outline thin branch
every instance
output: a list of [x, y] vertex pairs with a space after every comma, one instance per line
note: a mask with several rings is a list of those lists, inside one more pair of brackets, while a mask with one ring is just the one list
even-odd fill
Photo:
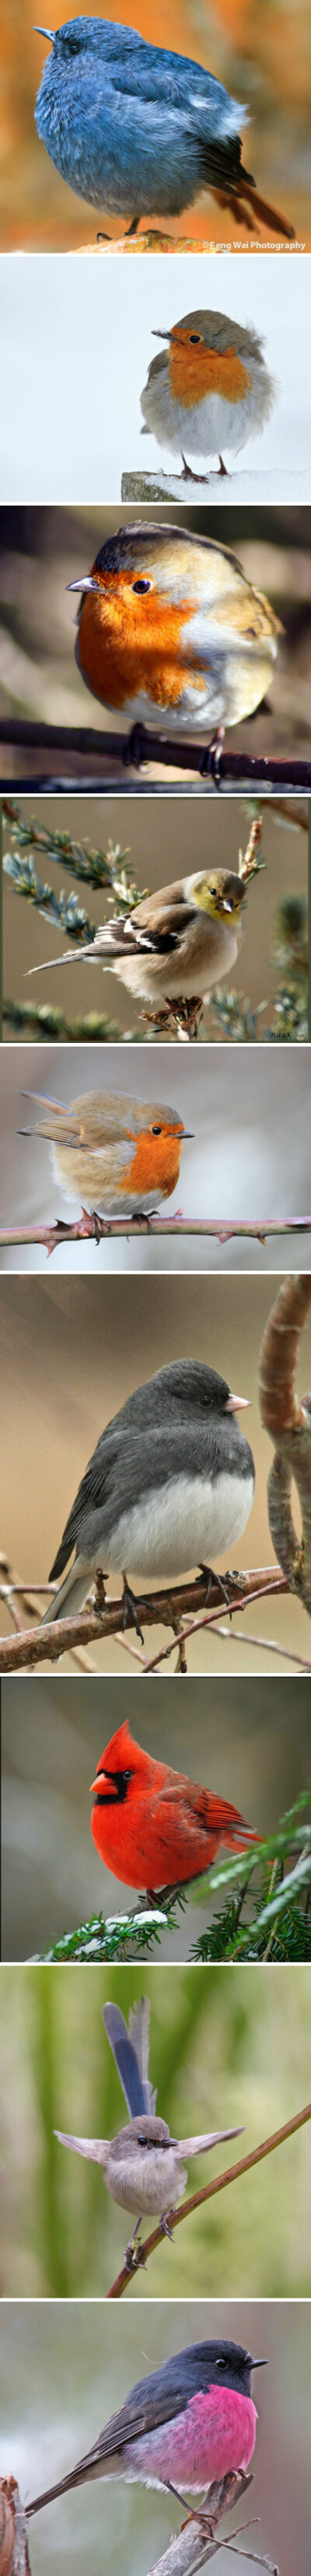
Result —
[[45, 1248], [49, 1257], [64, 1243], [68, 1244], [78, 1241], [95, 1240], [98, 1246], [102, 1239], [123, 1237], [130, 1241], [144, 1235], [156, 1237], [211, 1237], [223, 1244], [235, 1238], [252, 1239], [264, 1245], [267, 1238], [307, 1233], [311, 1231], [311, 1216], [284, 1220], [241, 1221], [183, 1219], [177, 1216], [166, 1219], [156, 1217], [123, 1218], [107, 1220], [93, 1211], [89, 1214], [83, 1211], [80, 1220], [71, 1224], [60, 1221], [40, 1226], [8, 1227], [0, 1229], [0, 1249], [15, 1245], [34, 1244]]
[[[160, 1663], [167, 1659], [174, 1650], [174, 1644], [185, 1647], [188, 1637], [212, 1626], [215, 1635], [219, 1632], [216, 1624], [218, 1617], [217, 1611], [208, 1609], [183, 1626], [181, 1631], [174, 1624], [174, 1637], [169, 1646], [164, 1649], [160, 1649], [152, 1658], [145, 1660], [143, 1668], [145, 1673], [156, 1669]], [[266, 1583], [259, 1582], [258, 1590], [254, 1588], [251, 1596], [253, 1601], [261, 1599], [272, 1592], [278, 1592], [283, 1589], [283, 1582], [277, 1576], [273, 1585], [270, 1580]], [[230, 1604], [230, 1619], [238, 1606], [240, 1610], [247, 1606], [249, 1595], [248, 1590], [244, 1592], [241, 1585], [238, 1603], [233, 1600]], [[221, 1634], [227, 1633], [222, 1629]]]
[[[232, 2470], [222, 2481], [214, 2482], [202, 2497], [201, 2508], [189, 2509], [189, 2515], [178, 2535], [174, 2535], [167, 2549], [150, 2572], [150, 2576], [196, 2576], [196, 2571], [208, 2563], [219, 2547], [224, 2545], [223, 2536], [220, 2543], [217, 2538], [217, 2530], [223, 2518], [247, 2491], [252, 2482], [252, 2472], [236, 2474]], [[234, 2547], [234, 2539], [230, 2545]]]
[[[107, 1608], [82, 1611], [74, 1617], [51, 1621], [49, 1625], [26, 1629], [21, 1636], [2, 1640], [0, 1647], [0, 1675], [46, 1662], [56, 1661], [66, 1652], [81, 1644], [87, 1647], [93, 1642], [100, 1642], [122, 1630], [122, 1600], [118, 1599]], [[165, 1589], [137, 1598], [145, 1626], [160, 1624], [174, 1628], [173, 1645], [180, 1630], [180, 1620], [187, 1612], [204, 1610], [206, 1602], [206, 1585], [203, 1579], [176, 1587], [170, 1591]], [[286, 1576], [271, 1567], [249, 1571], [244, 1575], [235, 1598], [230, 1599], [230, 1614], [241, 1610], [241, 1601], [264, 1597], [276, 1592], [287, 1593], [290, 1588]], [[216, 1576], [211, 1585], [210, 1602], [215, 1605], [215, 1615], [219, 1614], [223, 1598]], [[129, 1609], [128, 1626], [135, 1626], [134, 1612]], [[213, 1614], [209, 1610], [207, 1624]]]
[[[252, 2152], [227, 2169], [223, 2173], [184, 2202], [182, 2208], [168, 2212], [170, 2226], [173, 2230], [192, 2214], [194, 2210], [211, 2199], [261, 2162], [311, 2120], [311, 2100], [297, 2115], [265, 2140]], [[129, 2286], [130, 2275], [125, 2263], [106, 2296], [110, 2299], [120, 2298]], [[144, 2267], [149, 2256], [164, 2242], [160, 2224], [143, 2243], [141, 2258]], [[135, 2273], [140, 2270], [140, 2261], [138, 2256], [134, 2267]]]
[[[311, 1278], [309, 1274], [285, 1278], [269, 1316], [263, 1339], [259, 1363], [259, 1391], [262, 1421], [276, 1443], [273, 1463], [268, 1480], [268, 1506], [270, 1530], [277, 1558], [287, 1576], [291, 1590], [300, 1599], [311, 1617], [311, 1415], [308, 1409], [309, 1399], [299, 1404], [295, 1390], [295, 1372], [300, 1334], [311, 1308]], [[302, 1541], [296, 1535], [291, 1509], [291, 1487], [293, 1478], [297, 1487], [302, 1519]]]
[[[209, 750], [202, 742], [167, 737], [140, 725], [133, 728], [127, 735], [84, 726], [52, 725], [35, 719], [27, 720], [21, 717], [3, 718], [0, 722], [0, 744], [10, 747], [72, 751], [87, 758], [95, 754], [98, 761], [112, 758], [114, 765], [141, 768], [146, 762], [201, 773], [214, 793], [215, 787], [214, 762]], [[220, 750], [217, 756], [217, 784], [232, 782], [237, 785], [289, 788], [293, 792], [301, 791], [309, 795], [311, 788], [311, 761], [275, 759]], [[0, 783], [5, 791], [19, 783], [4, 778]], [[27, 782], [30, 791], [38, 783], [35, 777]]]
[[[248, 1631], [219, 1625], [214, 1625], [214, 1635], [218, 1636], [231, 1644], [242, 1643], [246, 1648], [250, 1645], [257, 1649], [259, 1648], [265, 1653], [274, 1655], [289, 1662], [292, 1667], [307, 1674], [311, 1672], [311, 1663], [297, 1653], [292, 1652], [282, 1645], [281, 1641], [273, 1640]], [[144, 1660], [140, 1655], [139, 1660]]]

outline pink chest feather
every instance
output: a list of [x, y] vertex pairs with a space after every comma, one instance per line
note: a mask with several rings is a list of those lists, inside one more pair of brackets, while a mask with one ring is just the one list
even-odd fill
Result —
[[254, 2450], [257, 2418], [255, 2406], [250, 2398], [232, 2389], [212, 2385], [205, 2394], [199, 2392], [189, 2402], [184, 2412], [138, 2442], [127, 2446], [129, 2466], [131, 2457], [134, 2472], [134, 2454], [138, 2469], [140, 2459], [143, 2476], [158, 2483], [170, 2478], [174, 2483], [201, 2488], [215, 2478], [221, 2478], [231, 2469], [247, 2469]]

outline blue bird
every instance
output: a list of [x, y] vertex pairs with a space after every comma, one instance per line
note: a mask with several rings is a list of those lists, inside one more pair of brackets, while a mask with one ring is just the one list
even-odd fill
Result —
[[236, 218], [254, 230], [252, 216], [291, 239], [294, 229], [257, 195], [252, 176], [241, 168], [240, 122], [246, 112], [210, 73], [193, 61], [145, 42], [135, 30], [98, 18], [79, 17], [55, 31], [43, 27], [36, 30], [51, 43], [52, 52], [45, 62], [35, 110], [38, 134], [63, 179], [87, 202], [129, 222], [128, 231], [135, 234], [140, 218], [178, 216], [193, 203], [204, 187], [210, 188], [220, 203], [230, 202]]

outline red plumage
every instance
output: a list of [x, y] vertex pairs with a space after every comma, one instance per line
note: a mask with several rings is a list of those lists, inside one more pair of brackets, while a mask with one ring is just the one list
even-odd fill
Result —
[[96, 1778], [91, 1787], [96, 1794], [91, 1819], [92, 1835], [101, 1858], [121, 1881], [142, 1891], [158, 1892], [175, 1885], [182, 1885], [200, 1875], [212, 1865], [221, 1844], [228, 1850], [242, 1852], [260, 1840], [235, 1807], [164, 1763], [156, 1761], [133, 1741], [126, 1720], [110, 1740], [97, 1767]]

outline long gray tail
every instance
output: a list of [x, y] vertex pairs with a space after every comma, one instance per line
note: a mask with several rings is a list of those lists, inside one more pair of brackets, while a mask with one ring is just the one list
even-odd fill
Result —
[[89, 1593], [92, 1577], [92, 1571], [90, 1567], [83, 1567], [83, 1560], [78, 1557], [60, 1585], [54, 1600], [52, 1595], [40, 1625], [44, 1626], [62, 1618], [64, 1605], [68, 1602], [69, 1615], [74, 1615], [84, 1604]]
[[83, 946], [78, 946], [71, 951], [63, 952], [57, 957], [51, 958], [34, 967], [28, 971], [29, 978], [37, 973], [48, 970], [50, 966], [54, 968], [61, 963], [78, 962], [86, 958], [95, 960], [97, 964], [101, 962], [96, 945], [95, 941]]
[[[130, 2014], [132, 2029], [129, 2035], [123, 2014], [118, 2006], [108, 2003], [103, 2009], [103, 2021], [115, 2059], [130, 2115], [133, 2118], [154, 2109], [156, 2097], [152, 2093], [147, 2074], [148, 2054], [147, 2056], [149, 2012], [146, 2001], [143, 1997], [137, 2012], [137, 2048], [134, 2015]], [[144, 2023], [144, 2050], [142, 2056], [141, 2027]]]

